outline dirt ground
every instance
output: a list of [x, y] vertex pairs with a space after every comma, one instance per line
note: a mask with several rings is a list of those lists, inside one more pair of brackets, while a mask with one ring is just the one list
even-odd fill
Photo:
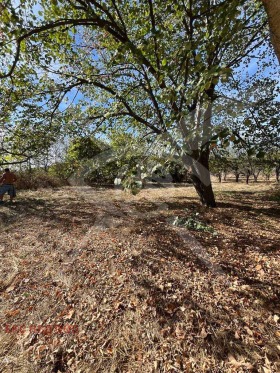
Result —
[[0, 297], [0, 372], [15, 372], [136, 373], [163, 372], [202, 373], [243, 372], [276, 373], [280, 371], [280, 303], [279, 260], [280, 252], [279, 195], [276, 191], [276, 183], [213, 183], [218, 207], [212, 210], [201, 206], [192, 186], [156, 188], [152, 186], [135, 196], [117, 189], [93, 189], [89, 187], [70, 187], [20, 192], [16, 204], [0, 206], [0, 252], [1, 258]]

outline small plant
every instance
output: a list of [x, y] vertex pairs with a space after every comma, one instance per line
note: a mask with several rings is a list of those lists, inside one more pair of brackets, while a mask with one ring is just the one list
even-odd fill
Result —
[[210, 226], [204, 223], [198, 219], [199, 213], [193, 213], [191, 216], [187, 217], [176, 217], [173, 223], [173, 225], [178, 226], [182, 226], [192, 230], [207, 232], [212, 232], [210, 233], [216, 234], [213, 227]]
[[129, 176], [122, 181], [123, 189], [129, 191], [134, 195], [138, 194], [143, 187], [143, 185], [141, 181], [139, 181], [134, 179], [136, 178]]

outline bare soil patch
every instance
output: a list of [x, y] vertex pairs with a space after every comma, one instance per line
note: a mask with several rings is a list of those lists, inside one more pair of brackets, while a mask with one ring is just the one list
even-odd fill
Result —
[[[0, 206], [1, 254], [0, 307], [0, 372], [88, 372], [153, 373], [162, 372], [218, 373], [225, 372], [254, 372], [267, 373], [280, 371], [279, 247], [280, 237], [280, 210], [275, 184], [214, 183], [218, 206], [215, 210], [200, 206], [193, 187], [149, 188], [134, 196], [115, 189], [97, 190], [87, 187], [22, 192], [14, 205]], [[171, 225], [176, 218], [183, 224]]]

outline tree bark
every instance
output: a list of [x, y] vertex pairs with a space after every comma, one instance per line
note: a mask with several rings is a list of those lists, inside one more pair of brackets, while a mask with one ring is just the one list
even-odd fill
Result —
[[212, 184], [206, 185], [195, 175], [191, 175], [191, 178], [194, 186], [202, 204], [208, 207], [216, 207], [216, 203], [212, 187]]
[[216, 203], [213, 191], [212, 186], [209, 169], [209, 150], [207, 149], [202, 152], [198, 160], [198, 162], [194, 162], [192, 166], [192, 170], [191, 179], [202, 204], [208, 207], [216, 207]]
[[277, 57], [280, 64], [280, 1], [278, 0], [262, 0], [263, 3], [268, 17], [269, 29], [270, 27], [271, 41], [273, 46]]
[[[209, 168], [209, 154], [210, 156], [209, 140], [211, 137], [212, 104], [214, 95], [214, 84], [207, 90], [208, 99], [207, 106], [204, 112], [202, 102], [198, 102], [191, 114], [192, 121], [194, 128], [203, 130], [202, 131], [201, 135], [194, 136], [188, 143], [189, 147], [193, 150], [191, 155], [184, 154], [182, 158], [184, 163], [191, 171], [190, 177], [202, 204], [208, 207], [216, 207], [215, 197], [213, 192]], [[185, 135], [183, 130], [182, 133], [186, 138], [187, 132]], [[203, 122], [201, 122], [203, 118]]]

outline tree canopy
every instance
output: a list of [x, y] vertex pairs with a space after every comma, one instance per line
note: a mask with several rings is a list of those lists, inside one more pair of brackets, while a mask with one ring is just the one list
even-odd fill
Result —
[[44, 128], [48, 136], [56, 135], [62, 128], [67, 133], [87, 133], [119, 126], [124, 123], [132, 130], [140, 131], [144, 137], [161, 137], [163, 142], [168, 143], [191, 171], [193, 182], [203, 204], [216, 206], [209, 174], [209, 157], [211, 146], [215, 138], [231, 136], [230, 131], [224, 131], [225, 124], [217, 117], [219, 110], [215, 108], [228, 83], [236, 80], [235, 73], [242, 64], [246, 66], [257, 51], [259, 60], [269, 53], [267, 48], [268, 32], [266, 15], [260, 1], [221, 0], [195, 1], [190, 0], [144, 1], [50, 0], [21, 0], [16, 2], [7, 2], [2, 5], [1, 26], [1, 48], [3, 52], [0, 63], [3, 90], [0, 98], [5, 119], [3, 131], [19, 126], [26, 129], [25, 121], [31, 129]]

